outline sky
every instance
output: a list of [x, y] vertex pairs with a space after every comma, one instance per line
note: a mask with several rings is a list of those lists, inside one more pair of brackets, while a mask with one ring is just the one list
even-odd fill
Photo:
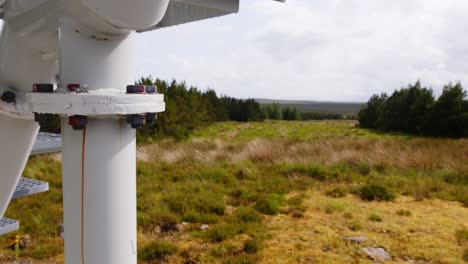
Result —
[[420, 79], [423, 84], [432, 87], [436, 95], [440, 94], [443, 86], [450, 81], [468, 83], [468, 15], [468, 0], [288, 0], [286, 4], [265, 0], [242, 0], [239, 14], [173, 27], [139, 35], [138, 54], [139, 65], [137, 77], [150, 75], [167, 80], [176, 79], [203, 89], [211, 88], [221, 94], [242, 98], [259, 98], [330, 101], [366, 101], [372, 94], [392, 91]]

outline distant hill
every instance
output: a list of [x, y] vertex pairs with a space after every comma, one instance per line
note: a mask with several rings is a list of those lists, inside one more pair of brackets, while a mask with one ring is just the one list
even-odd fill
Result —
[[338, 103], [340, 102], [328, 102], [306, 101], [298, 101], [282, 100], [260, 99], [255, 100], [262, 105], [266, 105], [274, 103], [279, 103], [283, 107], [296, 107], [300, 112], [307, 113], [326, 113], [349, 114], [357, 114], [361, 108], [364, 103], [349, 102]]

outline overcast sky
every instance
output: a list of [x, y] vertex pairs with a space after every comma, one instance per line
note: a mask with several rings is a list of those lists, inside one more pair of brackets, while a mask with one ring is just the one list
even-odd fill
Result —
[[372, 94], [385, 92], [390, 93], [399, 88], [420, 79], [423, 84], [432, 88], [437, 96], [445, 83], [459, 81], [468, 87], [468, 0], [287, 0], [286, 5], [268, 0], [241, 0], [241, 12], [237, 14], [168, 28], [138, 35], [138, 56], [139, 64], [136, 79], [148, 75], [167, 80], [176, 79], [203, 89], [212, 88], [221, 94], [242, 98], [257, 98], [332, 101], [366, 101]]
[[138, 75], [150, 75], [168, 80], [175, 78], [204, 89], [212, 88], [220, 93], [243, 98], [251, 97], [260, 98], [341, 101], [365, 101], [373, 93], [388, 92], [421, 78], [423, 84], [433, 87], [436, 94], [440, 93], [443, 85], [449, 81], [467, 83], [468, 75], [468, 0], [290, 0], [285, 4], [264, 0], [243, 0], [240, 14], [170, 28], [140, 35], [139, 54], [140, 63]]

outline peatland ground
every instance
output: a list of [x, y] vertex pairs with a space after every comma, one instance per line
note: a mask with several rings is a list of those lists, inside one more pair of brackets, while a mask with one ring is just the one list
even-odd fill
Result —
[[[139, 263], [371, 263], [384, 261], [381, 257], [370, 254], [365, 249], [377, 249], [387, 254], [387, 263], [462, 263], [468, 261], [468, 141], [464, 139], [440, 139], [415, 137], [402, 134], [384, 134], [358, 128], [351, 121], [292, 122], [267, 122], [258, 123], [220, 123], [198, 130], [188, 139], [180, 141], [167, 140], [138, 147], [138, 187]], [[49, 193], [13, 201], [7, 212], [7, 217], [21, 220], [21, 230], [0, 238], [0, 262], [31, 261], [35, 263], [63, 263], [63, 240], [58, 236], [57, 228], [62, 222], [60, 155], [46, 155], [31, 158], [25, 171], [25, 176], [50, 182]], [[21, 235], [20, 243], [15, 242], [15, 235]]]

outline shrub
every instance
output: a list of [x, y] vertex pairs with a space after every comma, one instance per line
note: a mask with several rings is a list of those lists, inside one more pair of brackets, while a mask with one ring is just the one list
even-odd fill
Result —
[[211, 249], [210, 254], [215, 257], [222, 259], [227, 259], [227, 257], [235, 255], [239, 253], [239, 247], [228, 243], [224, 243], [222, 244], [216, 245]]
[[213, 219], [212, 215], [224, 216], [225, 208], [225, 204], [222, 190], [217, 190], [216, 186], [212, 186], [207, 184], [195, 183], [191, 184], [189, 183], [169, 191], [164, 194], [163, 200], [167, 205], [171, 212], [183, 215], [185, 221], [198, 222], [205, 218]]
[[345, 204], [337, 202], [333, 202], [326, 204], [324, 207], [324, 211], [328, 214], [332, 214], [336, 212], [343, 212], [345, 209]]
[[290, 210], [289, 214], [294, 218], [303, 218], [304, 216], [304, 211], [299, 210], [295, 209], [291, 210]]
[[463, 261], [468, 262], [468, 248], [465, 248], [464, 253], [463, 251], [463, 256], [462, 257]]
[[245, 187], [240, 187], [230, 192], [230, 196], [232, 197], [232, 201], [230, 201], [230, 203], [237, 206], [238, 205], [244, 205], [249, 204], [254, 201], [255, 201], [256, 196], [254, 192], [253, 192], [249, 189]]
[[457, 231], [456, 230], [455, 236], [457, 240], [460, 244], [468, 242], [468, 229], [462, 229]]
[[283, 201], [283, 196], [271, 194], [266, 196], [262, 197], [256, 202], [255, 207], [256, 210], [262, 213], [270, 215], [275, 215], [279, 213], [280, 212]]
[[371, 214], [370, 214], [368, 218], [370, 221], [377, 222], [381, 222], [382, 220], [382, 218], [377, 214], [373, 213]]
[[343, 187], [337, 187], [327, 191], [326, 194], [327, 196], [335, 198], [341, 198], [346, 196], [347, 194], [347, 190]]
[[395, 199], [395, 195], [389, 191], [386, 187], [379, 185], [374, 184], [370, 184], [368, 185], [362, 186], [358, 191], [358, 193], [362, 200], [369, 201], [392, 201]]
[[210, 213], [202, 213], [192, 210], [185, 213], [184, 214], [182, 218], [183, 221], [191, 223], [196, 223], [211, 224], [216, 223], [219, 221], [220, 217], [219, 215]]
[[326, 167], [317, 165], [295, 165], [291, 166], [287, 166], [285, 172], [287, 175], [292, 174], [300, 174], [311, 178], [320, 181], [326, 181], [328, 177], [329, 173], [329, 172]]
[[309, 177], [319, 181], [326, 181], [327, 179], [328, 172], [327, 171], [324, 167], [318, 166], [310, 166], [306, 171], [306, 175]]
[[[147, 208], [146, 206], [138, 211], [137, 214], [138, 225], [143, 227], [145, 229], [152, 229], [157, 226], [174, 225], [180, 222], [180, 218], [175, 214], [171, 213], [167, 207], [160, 203], [145, 201], [152, 206]], [[143, 203], [143, 198], [142, 201]]]
[[441, 171], [438, 176], [442, 179], [447, 183], [452, 184], [457, 184], [464, 185], [468, 184], [468, 177], [466, 177], [466, 172], [460, 173], [453, 171]]
[[254, 171], [251, 169], [247, 167], [240, 170], [236, 173], [236, 178], [240, 180], [254, 180], [256, 179], [256, 175]]
[[222, 224], [215, 226], [207, 231], [205, 234], [206, 239], [209, 241], [213, 243], [218, 243], [233, 237], [239, 233], [239, 229], [233, 224]]
[[31, 253], [31, 257], [35, 259], [46, 259], [51, 257], [52, 256], [56, 256], [62, 253], [63, 251], [62, 246], [56, 243], [48, 242], [44, 243], [38, 243], [37, 247], [33, 249]]
[[234, 222], [241, 223], [258, 223], [262, 221], [262, 217], [258, 214], [258, 212], [251, 208], [247, 207], [239, 207], [233, 214], [232, 219]]
[[352, 219], [353, 217], [352, 213], [348, 212], [347, 212], [343, 214], [343, 217], [347, 219]]
[[463, 204], [463, 206], [468, 208], [468, 194], [461, 194], [463, 195], [458, 195], [456, 198], [456, 200]]
[[176, 246], [166, 241], [154, 241], [149, 244], [145, 246], [140, 250], [139, 255], [140, 260], [144, 261], [148, 261], [162, 260], [168, 256], [175, 254], [178, 250]]
[[397, 215], [401, 216], [405, 216], [408, 217], [412, 216], [412, 215], [411, 211], [402, 209], [400, 209], [396, 211]]
[[356, 222], [353, 222], [349, 224], [348, 227], [350, 230], [355, 231], [360, 231], [362, 229], [362, 225], [361, 227], [360, 223]]
[[367, 162], [361, 162], [363, 163], [359, 163], [357, 167], [360, 174], [364, 176], [365, 176], [369, 175], [371, 171], [371, 167], [369, 163]]
[[292, 197], [287, 200], [287, 203], [289, 207], [287, 211], [287, 213], [292, 215], [292, 216], [296, 218], [300, 218], [303, 217], [303, 213], [307, 210], [307, 205], [306, 207], [303, 203], [305, 198], [306, 197], [302, 194], [298, 195], [296, 195]]
[[261, 249], [261, 241], [260, 241], [256, 239], [251, 239], [247, 241], [244, 244], [243, 248], [244, 252], [248, 253], [249, 254], [254, 254], [258, 253]]

